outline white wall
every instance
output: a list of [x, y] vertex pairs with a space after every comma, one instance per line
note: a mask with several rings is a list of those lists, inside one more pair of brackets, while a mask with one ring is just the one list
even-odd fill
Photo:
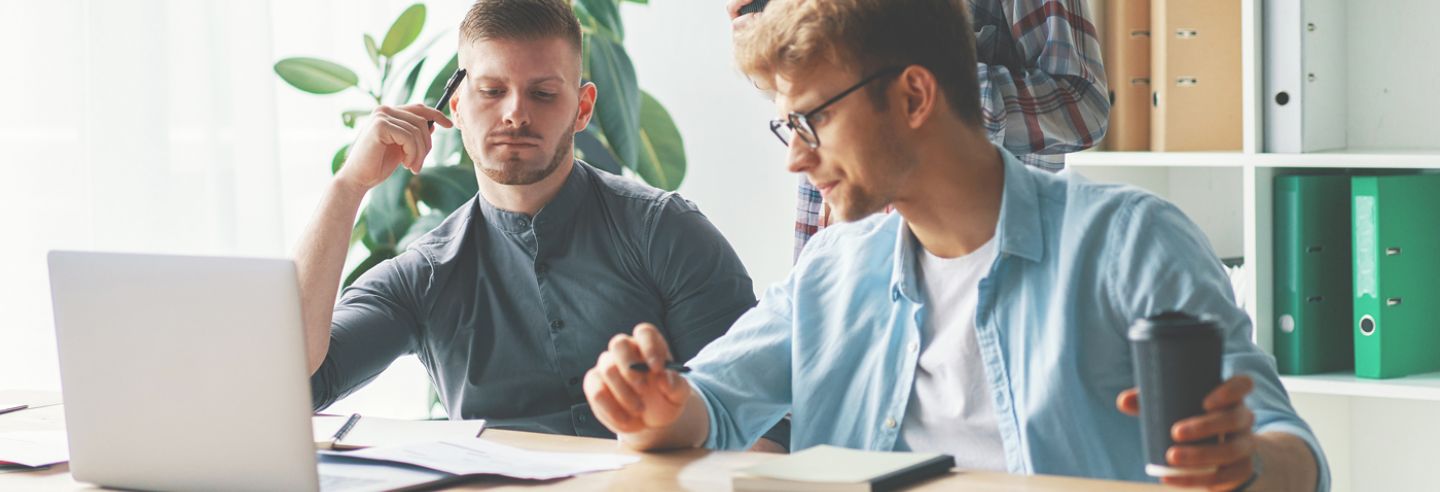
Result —
[[786, 150], [768, 129], [768, 121], [775, 117], [774, 106], [735, 68], [728, 19], [720, 0], [654, 0], [647, 5], [623, 4], [627, 48], [637, 68], [639, 84], [668, 107], [684, 138], [688, 162], [687, 174], [679, 192], [698, 204], [736, 249], [755, 282], [757, 294], [786, 275], [792, 260], [796, 196], [795, 189], [799, 178], [785, 171]]

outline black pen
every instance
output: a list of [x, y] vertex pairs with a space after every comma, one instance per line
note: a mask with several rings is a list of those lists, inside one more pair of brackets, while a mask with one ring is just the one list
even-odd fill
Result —
[[5, 408], [0, 408], [0, 414], [4, 414], [26, 409], [30, 406], [26, 404], [21, 404], [21, 405]]
[[361, 417], [359, 413], [353, 413], [341, 427], [337, 430], [332, 439], [332, 443], [339, 443], [353, 428]]
[[[465, 69], [461, 68], [456, 70], [447, 82], [441, 97], [433, 108], [443, 112], [457, 88], [460, 83], [464, 78], [466, 73]], [[433, 129], [434, 125], [434, 120], [428, 121], [429, 128]]]
[[[679, 363], [673, 362], [666, 362], [663, 368], [684, 374], [690, 372], [690, 368]], [[643, 373], [648, 373], [650, 369], [648, 364], [643, 362], [639, 362], [630, 365], [629, 368], [632, 370]]]

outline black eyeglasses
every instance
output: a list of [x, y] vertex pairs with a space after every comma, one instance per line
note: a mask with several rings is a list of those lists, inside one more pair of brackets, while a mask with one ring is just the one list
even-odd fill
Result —
[[821, 104], [816, 108], [805, 113], [793, 112], [789, 113], [785, 119], [775, 119], [770, 121], [769, 125], [771, 130], [785, 146], [789, 147], [793, 136], [797, 136], [813, 149], [818, 149], [820, 141], [810, 122], [810, 118], [859, 89], [882, 77], [897, 74], [903, 71], [904, 67], [890, 67], [876, 72]]

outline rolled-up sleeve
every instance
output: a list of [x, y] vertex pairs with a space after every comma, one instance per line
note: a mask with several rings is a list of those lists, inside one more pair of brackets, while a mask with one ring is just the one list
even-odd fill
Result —
[[420, 326], [416, 313], [418, 308], [417, 284], [428, 277], [428, 263], [420, 253], [412, 250], [372, 267], [342, 293], [333, 314], [329, 349], [322, 364], [311, 377], [312, 403], [316, 411], [322, 410], [371, 381], [399, 357], [415, 352]]
[[1256, 385], [1244, 402], [1256, 416], [1253, 432], [1282, 432], [1296, 436], [1307, 444], [1316, 462], [1318, 490], [1329, 490], [1330, 474], [1326, 457], [1313, 431], [1294, 409], [1281, 382], [1272, 356], [1263, 352], [1253, 341], [1253, 326], [1247, 313], [1238, 307], [1229, 281], [1219, 261], [1202, 232], [1175, 206], [1148, 195], [1136, 195], [1136, 199], [1124, 205], [1109, 240], [1121, 250], [1107, 256], [1113, 261], [1107, 270], [1117, 303], [1115, 308], [1132, 320], [1168, 311], [1178, 311], [1207, 316], [1224, 330], [1223, 376], [1227, 379], [1240, 373], [1249, 376]]
[[766, 292], [758, 306], [744, 314], [726, 334], [703, 349], [689, 364], [692, 370], [687, 378], [705, 402], [709, 415], [710, 431], [705, 447], [719, 450], [739, 450], [747, 447], [782, 420], [791, 407], [791, 338], [792, 320], [789, 287], [787, 282], [772, 287]]

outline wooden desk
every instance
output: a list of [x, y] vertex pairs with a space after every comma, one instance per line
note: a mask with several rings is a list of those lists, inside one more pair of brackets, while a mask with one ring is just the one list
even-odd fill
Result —
[[[699, 450], [663, 453], [635, 453], [621, 448], [612, 440], [538, 434], [490, 429], [485, 431], [482, 438], [522, 448], [551, 451], [621, 453], [641, 455], [641, 461], [618, 471], [589, 474], [546, 482], [536, 482], [507, 479], [480, 479], [455, 490], [568, 490], [665, 491], [676, 490], [699, 491], [730, 491], [730, 475], [733, 470], [779, 457], [772, 454], [740, 452], [714, 452]], [[1110, 492], [1168, 490], [1156, 485], [1047, 476], [1016, 476], [1001, 473], [956, 471], [909, 489], [915, 491], [969, 490], [980, 491], [1103, 491]], [[93, 486], [74, 482], [66, 465], [58, 465], [46, 471], [17, 473], [0, 473], [0, 490], [51, 491], [96, 490]]]

